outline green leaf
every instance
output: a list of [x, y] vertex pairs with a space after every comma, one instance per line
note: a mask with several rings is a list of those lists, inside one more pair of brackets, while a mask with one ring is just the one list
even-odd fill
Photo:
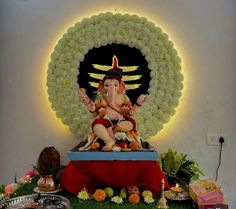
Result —
[[182, 180], [188, 184], [192, 179], [192, 178], [196, 180], [199, 178], [199, 175], [204, 175], [202, 171], [200, 169], [198, 163], [193, 160], [188, 160], [187, 158], [187, 154], [179, 153], [170, 149], [169, 149], [167, 153], [161, 155], [160, 157], [161, 159], [159, 160], [163, 170], [166, 176], [168, 176], [168, 179], [175, 183], [176, 179]]
[[5, 189], [5, 185], [0, 185], [0, 194], [3, 193], [4, 193]]

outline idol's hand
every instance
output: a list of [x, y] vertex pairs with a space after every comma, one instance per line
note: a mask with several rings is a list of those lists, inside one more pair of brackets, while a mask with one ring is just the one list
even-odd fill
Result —
[[141, 94], [138, 98], [136, 102], [136, 105], [139, 106], [140, 106], [147, 100], [148, 96], [147, 94], [145, 95], [146, 94]]
[[121, 115], [129, 115], [131, 110], [131, 107], [127, 105], [123, 105], [120, 110]]
[[90, 112], [95, 112], [96, 110], [96, 106], [92, 100], [88, 97], [84, 88], [80, 88], [82, 89], [79, 89], [78, 94], [81, 101], [82, 99], [82, 101], [87, 107]]

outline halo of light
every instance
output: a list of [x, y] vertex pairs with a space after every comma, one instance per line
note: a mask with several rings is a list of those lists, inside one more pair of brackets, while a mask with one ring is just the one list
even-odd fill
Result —
[[47, 83], [49, 98], [52, 108], [64, 124], [68, 125], [71, 131], [83, 138], [87, 136], [90, 130], [91, 117], [83, 103], [77, 99], [77, 91], [80, 87], [77, 83], [77, 75], [80, 62], [84, 60], [84, 55], [91, 49], [95, 47], [98, 48], [112, 43], [123, 44], [139, 49], [147, 61], [149, 69], [151, 70], [151, 78], [149, 92], [150, 95], [148, 100], [140, 109], [135, 117], [138, 123], [138, 130], [143, 138], [148, 138], [154, 135], [163, 128], [163, 124], [167, 123], [175, 113], [175, 109], [179, 103], [179, 99], [182, 94], [184, 76], [181, 72], [181, 60], [174, 46], [173, 42], [169, 40], [168, 35], [164, 32], [152, 22], [147, 20], [147, 18], [134, 15], [106, 12], [86, 18], [72, 26], [67, 31], [58, 42], [51, 55], [51, 59], [48, 66]]

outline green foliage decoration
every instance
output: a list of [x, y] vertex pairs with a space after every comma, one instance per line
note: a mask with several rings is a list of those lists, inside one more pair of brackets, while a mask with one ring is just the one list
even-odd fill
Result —
[[[156, 209], [156, 202], [159, 197], [155, 197], [155, 202], [151, 204], [147, 204], [142, 201], [137, 205], [133, 205], [128, 203], [128, 201], [122, 204], [117, 204], [113, 203], [108, 199], [103, 202], [97, 202], [93, 200], [81, 200], [76, 197], [76, 195], [73, 195], [64, 190], [63, 190], [56, 194], [62, 196], [70, 200], [71, 204], [71, 205], [70, 209], [95, 209], [93, 208], [100, 209], [112, 209], [110, 208], [119, 209], [132, 209], [136, 208], [149, 209]], [[20, 196], [33, 194], [33, 189], [37, 186], [37, 182], [39, 178], [39, 175], [36, 175], [31, 181], [25, 184], [13, 193], [10, 197], [11, 198], [19, 197]], [[193, 209], [191, 201], [182, 201], [174, 202], [176, 201], [172, 201], [168, 203], [171, 209]]]
[[176, 182], [181, 183], [185, 185], [187, 185], [192, 181], [198, 180], [201, 175], [204, 175], [202, 171], [201, 171], [197, 162], [193, 160], [189, 160], [187, 159], [187, 155], [182, 153], [178, 153], [169, 149], [167, 153], [162, 154], [158, 160], [158, 162], [160, 165], [167, 178], [168, 182], [171, 184], [175, 184]]

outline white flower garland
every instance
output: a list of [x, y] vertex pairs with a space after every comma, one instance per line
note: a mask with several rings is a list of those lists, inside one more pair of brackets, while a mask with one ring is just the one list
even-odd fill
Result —
[[149, 92], [150, 96], [148, 100], [139, 110], [135, 117], [138, 124], [138, 131], [142, 137], [147, 138], [154, 135], [163, 128], [163, 124], [167, 123], [171, 116], [175, 115], [175, 109], [178, 105], [181, 94], [183, 77], [180, 64], [181, 60], [174, 48], [174, 44], [168, 39], [168, 35], [162, 32], [162, 30], [144, 17], [140, 17], [136, 15], [122, 14], [119, 13], [115, 14], [107, 12], [84, 19], [67, 30], [67, 31], [58, 42], [51, 55], [51, 60], [48, 67], [47, 84], [49, 97], [52, 107], [56, 112], [57, 117], [61, 118], [62, 122], [69, 126], [70, 130], [82, 138], [85, 138], [91, 130], [91, 117], [85, 106], [77, 97], [77, 91], [79, 88], [77, 81], [78, 70], [80, 63], [84, 60], [84, 56], [90, 49], [99, 47], [114, 43], [127, 45], [139, 49], [142, 54], [148, 62], [148, 67], [151, 71], [151, 78]]

